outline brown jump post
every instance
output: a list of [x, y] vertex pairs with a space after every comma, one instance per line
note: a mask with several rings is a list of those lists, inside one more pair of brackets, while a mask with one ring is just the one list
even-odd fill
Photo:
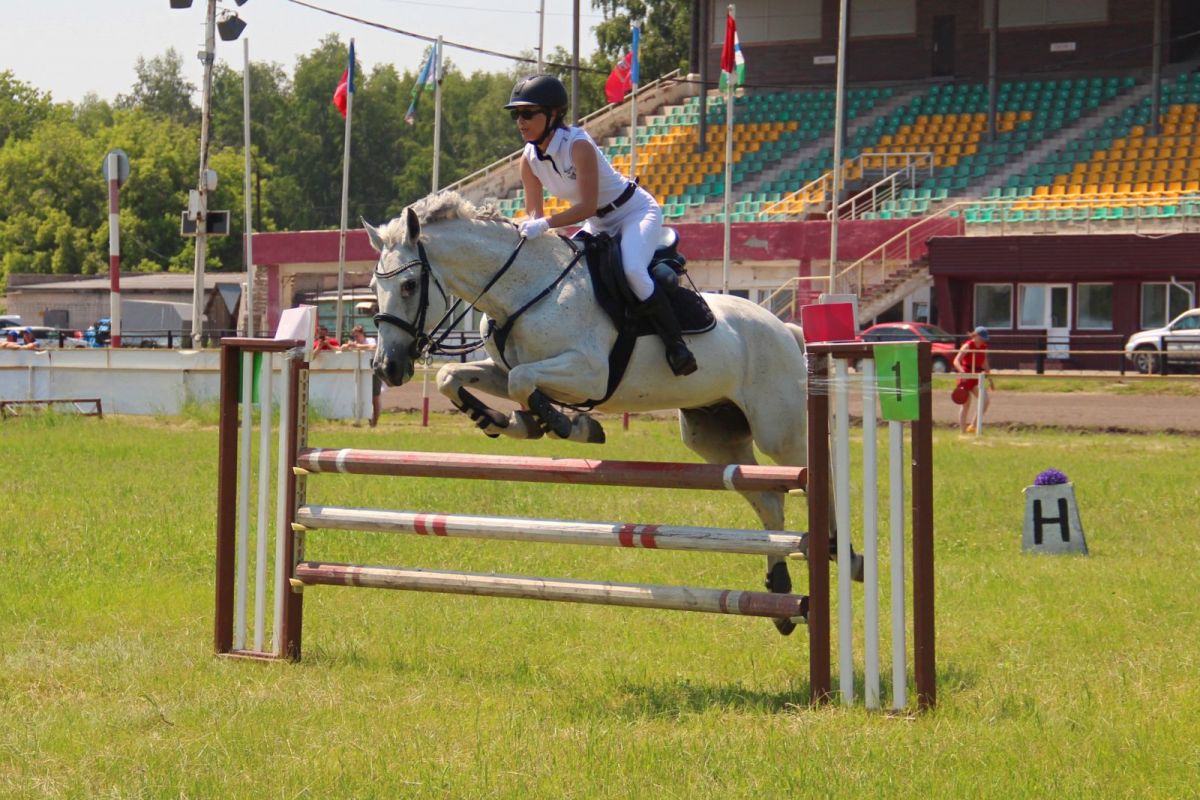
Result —
[[831, 659], [829, 549], [830, 514], [829, 492], [831, 483], [829, 471], [829, 400], [823, 385], [828, 378], [830, 359], [826, 354], [810, 354], [808, 384], [808, 476], [811, 489], [808, 494], [808, 524], [809, 532], [808, 565], [810, 603], [809, 618], [810, 703], [818, 704], [829, 703], [832, 694]]
[[912, 570], [914, 674], [919, 708], [927, 709], [936, 706], [936, 669], [935, 646], [933, 498], [932, 472], [933, 464], [931, 375], [932, 371], [931, 344], [923, 341], [918, 348], [918, 371], [920, 383], [919, 418], [912, 425], [912, 539], [913, 561]]

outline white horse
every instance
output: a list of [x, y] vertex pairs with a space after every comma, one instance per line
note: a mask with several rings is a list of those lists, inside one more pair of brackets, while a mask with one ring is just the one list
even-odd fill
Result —
[[[606, 395], [609, 355], [618, 331], [595, 300], [588, 270], [570, 243], [551, 235], [522, 243], [516, 228], [491, 205], [478, 208], [452, 191], [428, 196], [379, 229], [364, 223], [371, 242], [380, 254], [372, 282], [380, 307], [378, 345], [372, 366], [387, 385], [398, 386], [414, 376], [414, 361], [427, 353], [453, 296], [471, 303], [493, 321], [512, 324], [500, 348], [484, 322], [488, 360], [444, 365], [437, 376], [438, 389], [488, 435], [532, 439], [544, 434], [584, 442], [603, 442], [603, 428], [586, 413], [570, 419], [551, 404], [579, 404]], [[717, 324], [709, 332], [687, 338], [700, 368], [683, 378], [671, 374], [658, 336], [639, 337], [622, 382], [597, 410], [616, 413], [679, 409], [683, 443], [711, 464], [756, 464], [754, 445], [778, 464], [803, 466], [807, 456], [806, 369], [802, 331], [749, 301], [729, 295], [706, 294]], [[784, 530], [784, 497], [776, 492], [742, 492], [766, 529]], [[768, 559], [768, 586], [773, 592], [791, 591], [785, 560]], [[513, 401], [529, 409], [504, 414], [487, 405], [468, 389]], [[790, 632], [790, 625], [779, 619], [781, 632]]]

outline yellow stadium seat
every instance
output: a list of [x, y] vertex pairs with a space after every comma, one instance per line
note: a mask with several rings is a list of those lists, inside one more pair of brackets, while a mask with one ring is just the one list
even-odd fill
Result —
[[1034, 196], [1041, 197], [1049, 195], [1049, 187], [1044, 185], [1039, 185], [1034, 188]]

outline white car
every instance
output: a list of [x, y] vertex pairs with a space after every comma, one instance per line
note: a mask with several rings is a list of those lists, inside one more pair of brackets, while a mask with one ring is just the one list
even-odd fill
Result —
[[1141, 373], [1148, 374], [1162, 372], [1164, 364], [1161, 357], [1165, 353], [1167, 367], [1185, 363], [1200, 365], [1200, 308], [1195, 308], [1181, 314], [1164, 327], [1142, 331], [1132, 335], [1125, 345], [1126, 355]]

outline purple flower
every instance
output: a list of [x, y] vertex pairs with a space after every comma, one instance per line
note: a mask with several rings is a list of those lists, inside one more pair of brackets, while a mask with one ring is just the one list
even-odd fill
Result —
[[1064, 473], [1054, 468], [1050, 468], [1040, 473], [1035, 479], [1034, 484], [1038, 486], [1055, 485], [1068, 483], [1068, 478]]

